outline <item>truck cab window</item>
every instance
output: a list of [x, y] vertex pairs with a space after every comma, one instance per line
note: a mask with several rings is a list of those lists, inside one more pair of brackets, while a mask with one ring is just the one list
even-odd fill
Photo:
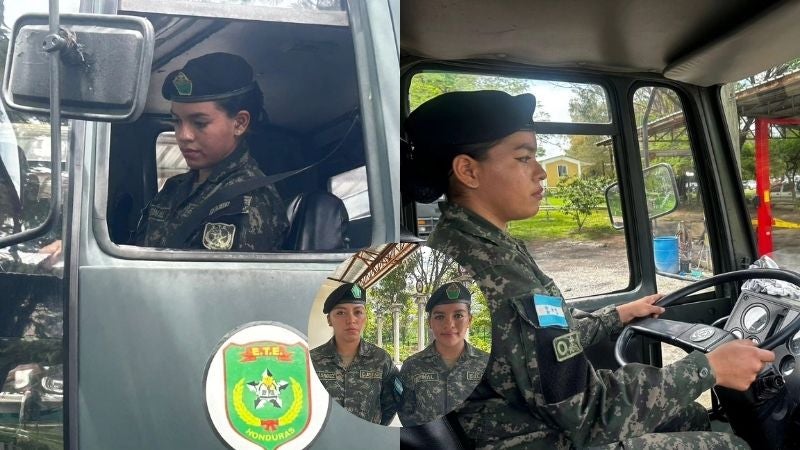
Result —
[[[172, 220], [181, 214], [176, 203], [161, 212], [162, 203], [151, 204], [169, 186], [168, 179], [193, 170], [191, 159], [200, 145], [179, 135], [179, 125], [196, 126], [184, 117], [176, 117], [175, 104], [162, 96], [162, 89], [172, 89], [168, 77], [191, 61], [221, 50], [242, 59], [252, 68], [253, 80], [263, 94], [258, 113], [250, 114], [250, 125], [243, 140], [257, 168], [268, 180], [274, 206], [258, 223], [271, 223], [287, 237], [276, 236], [270, 246], [241, 246], [251, 252], [282, 252], [298, 250], [345, 250], [352, 245], [369, 245], [372, 229], [366, 168], [367, 151], [363, 142], [359, 95], [352, 36], [346, 20], [333, 26], [326, 24], [229, 20], [147, 13], [156, 33], [156, 46], [150, 90], [144, 113], [135, 123], [112, 125], [108, 174], [109, 182], [106, 194], [108, 238], [117, 245], [136, 244], [139, 248], [158, 247], [207, 251], [210, 247], [196, 243], [215, 233], [229, 233], [233, 240], [232, 246], [220, 245], [221, 250], [236, 251], [238, 239], [246, 239], [241, 231], [224, 227], [208, 232], [208, 223], [234, 223], [218, 217], [226, 211], [212, 208], [189, 240], [194, 244], [182, 245], [173, 240], [141, 239], [143, 221], [164, 216]], [[309, 228], [323, 226], [311, 222], [308, 214], [295, 215], [290, 207], [295, 201], [304, 202], [311, 208], [350, 212], [349, 217], [342, 216], [343, 223], [329, 244], [300, 244], [288, 237], [313, 232]], [[352, 173], [363, 174], [357, 192], [328, 181]], [[329, 19], [342, 6], [339, 2], [317, 2], [311, 7]], [[312, 202], [321, 193], [332, 194], [326, 202]], [[114, 251], [137, 252], [134, 247], [124, 246]], [[265, 45], [247, 46], [254, 38]], [[225, 205], [230, 200], [222, 198], [214, 204]], [[202, 83], [196, 74], [194, 84]], [[159, 36], [171, 37], [160, 41]]]
[[[422, 71], [412, 77], [408, 94], [409, 105], [412, 110], [421, 103], [445, 92], [488, 89], [501, 90], [514, 95], [529, 92], [536, 96], [537, 102], [534, 118], [538, 147], [536, 158], [548, 175], [543, 182], [544, 194], [537, 216], [508, 224], [510, 234], [526, 243], [543, 271], [553, 278], [558, 285], [567, 287], [563, 293], [568, 300], [622, 290], [630, 285], [630, 272], [625, 235], [611, 227], [605, 208], [604, 188], [618, 180], [613, 142], [609, 135], [616, 127], [611, 118], [606, 90], [594, 83], [429, 71]], [[440, 213], [435, 201], [430, 204], [417, 204], [417, 229], [419, 237], [427, 237], [437, 221]]]
[[797, 107], [798, 97], [794, 88], [800, 85], [800, 58], [793, 58], [766, 71], [753, 74], [743, 79], [725, 86], [722, 91], [721, 100], [729, 115], [734, 118], [728, 124], [732, 142], [737, 152], [742, 188], [746, 202], [749, 223], [752, 227], [759, 256], [768, 255], [782, 268], [796, 271], [800, 270], [800, 194], [800, 111]]

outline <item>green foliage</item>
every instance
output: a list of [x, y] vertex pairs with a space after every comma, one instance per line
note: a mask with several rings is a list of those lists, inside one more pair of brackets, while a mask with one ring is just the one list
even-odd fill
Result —
[[[774, 138], [769, 140], [770, 164], [770, 177], [791, 180], [800, 173], [800, 139], [792, 138]], [[742, 145], [740, 157], [741, 159], [741, 175], [743, 180], [750, 180], [755, 179], [755, 146], [754, 141], [748, 140]]]
[[481, 290], [473, 283], [469, 287], [473, 300], [471, 310], [473, 317], [468, 339], [472, 345], [486, 352], [490, 352], [491, 348], [491, 317], [486, 299]]
[[576, 177], [564, 179], [554, 193], [555, 196], [561, 198], [564, 202], [560, 211], [569, 216], [574, 220], [578, 227], [577, 231], [580, 233], [588, 216], [592, 215], [596, 207], [603, 206], [605, 201], [604, 194], [604, 188], [612, 182], [609, 178], [603, 177]]
[[409, 92], [409, 104], [412, 111], [424, 102], [444, 93], [462, 91], [489, 90], [500, 90], [515, 95], [527, 92], [528, 88], [528, 81], [524, 79], [504, 77], [457, 73], [433, 72], [425, 72], [414, 75], [411, 81]]
[[584, 123], [606, 123], [610, 122], [609, 115], [609, 108], [604, 90], [601, 86], [592, 84], [575, 84], [572, 90], [574, 96], [570, 98], [568, 107], [570, 116], [573, 122]]
[[668, 88], [647, 86], [639, 88], [634, 94], [633, 103], [637, 126], [641, 126], [644, 122], [651, 123], [670, 115], [681, 111], [681, 103], [674, 90]]
[[586, 219], [580, 235], [575, 235], [575, 223], [573, 218], [559, 211], [553, 211], [541, 212], [530, 219], [509, 222], [509, 233], [516, 238], [526, 241], [549, 241], [569, 238], [575, 240], [583, 240], [588, 241], [617, 235], [620, 233], [612, 228], [607, 214], [603, 211], [598, 210]]
[[[400, 352], [400, 362], [404, 361], [410, 356], [417, 352], [416, 344], [408, 344], [404, 345], [401, 339]], [[389, 341], [384, 341], [384, 350], [394, 359], [394, 346], [391, 340]]]

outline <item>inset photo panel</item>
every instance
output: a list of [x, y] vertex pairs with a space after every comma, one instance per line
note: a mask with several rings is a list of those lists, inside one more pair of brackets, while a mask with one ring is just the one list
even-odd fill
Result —
[[320, 288], [310, 313], [308, 334], [312, 365], [317, 376], [334, 401], [356, 416], [376, 424], [391, 426], [418, 426], [436, 420], [460, 406], [480, 382], [488, 361], [491, 344], [491, 321], [485, 298], [469, 275], [449, 257], [428, 247], [413, 243], [392, 243], [359, 251], [339, 266]]

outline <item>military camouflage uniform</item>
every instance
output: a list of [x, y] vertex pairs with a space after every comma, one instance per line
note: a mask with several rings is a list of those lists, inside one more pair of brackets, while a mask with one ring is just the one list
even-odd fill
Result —
[[354, 415], [377, 424], [388, 425], [392, 420], [397, 410], [397, 404], [394, 392], [395, 382], [399, 373], [386, 351], [362, 339], [356, 356], [347, 368], [343, 367], [341, 358], [337, 352], [333, 337], [329, 342], [310, 351], [311, 359], [318, 377], [331, 396], [342, 406]]
[[737, 436], [721, 433], [696, 433], [647, 434], [657, 432], [709, 429], [708, 418], [693, 400], [716, 383], [705, 354], [694, 352], [674, 364], [661, 368], [640, 364], [630, 364], [616, 371], [595, 370], [582, 351], [558, 363], [553, 342], [570, 332], [578, 331], [580, 345], [585, 348], [621, 329], [622, 323], [613, 305], [590, 314], [562, 306], [568, 329], [541, 326], [532, 301], [533, 293], [562, 297], [559, 289], [538, 267], [522, 241], [516, 240], [481, 217], [457, 205], [443, 203], [440, 221], [428, 240], [429, 246], [450, 256], [472, 273], [487, 299], [492, 318], [492, 351], [484, 379], [459, 412], [459, 421], [481, 449], [561, 449], [606, 446], [601, 448], [673, 449], [696, 448], [748, 448]]
[[[284, 205], [274, 186], [268, 185], [211, 208], [211, 214], [200, 223], [180, 248], [199, 249], [207, 248], [226, 250], [253, 251], [268, 251], [280, 249], [289, 225]], [[152, 247], [166, 247], [171, 236], [184, 222], [196, 208], [203, 206], [209, 197], [221, 189], [230, 187], [263, 175], [257, 164], [249, 155], [247, 145], [243, 140], [234, 152], [214, 167], [206, 181], [193, 190], [193, 184], [197, 177], [197, 171], [192, 171], [169, 178], [163, 188], [152, 200], [145, 209], [138, 225], [135, 239], [136, 245]], [[230, 232], [230, 225], [234, 225], [233, 242], [216, 248], [213, 243], [204, 245], [204, 238], [208, 226], [220, 224]]]
[[436, 350], [435, 341], [426, 348], [410, 357], [403, 363], [400, 373], [403, 388], [401, 405], [398, 413], [403, 426], [413, 426], [425, 424], [455, 409], [469, 396], [482, 377], [489, 355], [465, 342], [465, 348], [453, 368], [448, 368]]

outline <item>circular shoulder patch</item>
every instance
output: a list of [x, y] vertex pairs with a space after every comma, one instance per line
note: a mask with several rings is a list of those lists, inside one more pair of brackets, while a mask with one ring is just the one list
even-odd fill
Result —
[[273, 322], [255, 322], [244, 325], [233, 331], [223, 339], [209, 361], [204, 381], [206, 405], [210, 420], [221, 439], [234, 449], [271, 450], [279, 448], [283, 450], [303, 449], [309, 446], [324, 426], [330, 409], [330, 398], [321, 383], [313, 375], [306, 338], [289, 326]]

